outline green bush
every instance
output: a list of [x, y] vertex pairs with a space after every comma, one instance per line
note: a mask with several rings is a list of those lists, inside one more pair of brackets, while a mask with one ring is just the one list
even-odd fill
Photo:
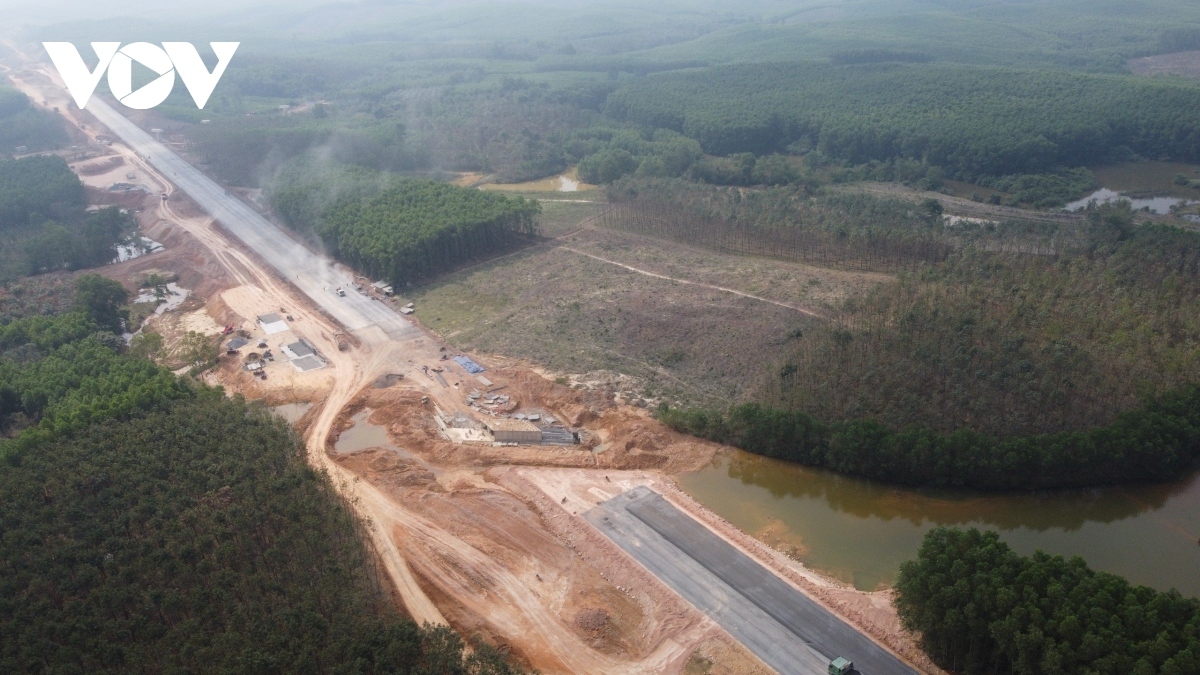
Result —
[[937, 528], [927, 533], [916, 559], [903, 564], [896, 585], [896, 606], [905, 628], [919, 634], [925, 650], [942, 668], [965, 675], [1051, 675], [1074, 673], [1125, 675], [1193, 675], [1200, 672], [1200, 600], [1183, 598], [1175, 591], [1163, 593], [1144, 586], [1133, 587], [1121, 577], [1091, 570], [1079, 556], [1069, 560], [1039, 552], [1030, 557], [1017, 556], [994, 532]]
[[345, 171], [332, 189], [322, 175], [296, 175], [293, 182], [281, 182], [271, 193], [272, 203], [288, 224], [300, 230], [310, 229], [319, 236], [334, 256], [374, 277], [388, 279], [394, 283], [413, 281], [445, 270], [458, 263], [508, 249], [536, 233], [540, 206], [533, 200], [428, 181], [398, 179], [365, 171]]
[[941, 434], [919, 425], [895, 431], [873, 420], [847, 420], [825, 423], [802, 411], [773, 409], [756, 403], [737, 405], [725, 413], [661, 408], [657, 416], [674, 429], [738, 447], [757, 454], [892, 483], [934, 487], [960, 487], [993, 490], [1027, 490], [1161, 481], [1175, 478], [1200, 456], [1200, 386], [1189, 386], [1166, 395], [1140, 409], [1123, 413], [1110, 425], [1085, 432], [1068, 432], [1002, 439], [967, 430]]

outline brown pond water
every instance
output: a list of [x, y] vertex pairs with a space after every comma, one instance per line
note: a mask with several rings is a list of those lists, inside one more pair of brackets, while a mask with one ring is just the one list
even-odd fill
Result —
[[279, 415], [293, 425], [312, 407], [312, 402], [300, 402], [298, 403], [290, 403], [272, 407], [271, 409], [275, 414]]
[[1140, 161], [1094, 167], [1093, 171], [1102, 188], [1066, 205], [1066, 210], [1073, 211], [1084, 207], [1092, 200], [1102, 203], [1119, 199], [1128, 199], [1135, 210], [1147, 208], [1152, 212], [1164, 215], [1171, 213], [1171, 207], [1182, 201], [1193, 206], [1200, 200], [1200, 189], [1174, 184], [1175, 175], [1182, 174], [1192, 181], [1200, 180], [1200, 165], [1154, 161]]
[[442, 470], [433, 466], [416, 456], [391, 442], [384, 427], [371, 423], [367, 420], [373, 411], [369, 409], [364, 409], [352, 417], [353, 426], [341, 432], [334, 446], [336, 453], [350, 453], [371, 448], [383, 448], [389, 450], [406, 459], [410, 459], [436, 475], [440, 475]]
[[904, 489], [735, 451], [718, 457], [706, 469], [678, 476], [681, 487], [701, 503], [742, 530], [774, 545], [795, 546], [806, 565], [868, 590], [892, 583], [902, 561], [914, 558], [925, 533], [939, 524], [995, 530], [1019, 553], [1028, 555], [1037, 549], [1066, 556], [1081, 555], [1093, 568], [1121, 575], [1133, 582], [1165, 590], [1174, 587], [1187, 596], [1200, 597], [1200, 472], [1172, 484], [1081, 491], [1002, 495], [957, 491], [933, 491]]

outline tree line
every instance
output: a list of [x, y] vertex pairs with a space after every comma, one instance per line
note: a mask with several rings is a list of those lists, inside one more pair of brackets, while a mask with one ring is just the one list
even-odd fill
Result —
[[1200, 385], [1190, 385], [1168, 393], [1138, 409], [1120, 413], [1111, 424], [1089, 430], [1000, 438], [965, 428], [944, 434], [916, 424], [894, 429], [872, 419], [844, 419], [826, 423], [801, 410], [768, 407], [758, 403], [740, 404], [725, 412], [661, 407], [656, 416], [674, 429], [738, 447], [757, 454], [887, 482], [926, 487], [957, 487], [987, 490], [1030, 490], [1165, 481], [1176, 477], [1200, 458]]
[[1200, 159], [1200, 129], [1189, 112], [1200, 106], [1200, 86], [1188, 81], [1034, 70], [1018, 70], [944, 64], [879, 64], [837, 65], [801, 63], [740, 65], [651, 75], [626, 84], [608, 97], [606, 111], [613, 119], [677, 131], [698, 141], [706, 153], [722, 155], [747, 151], [763, 156], [796, 144], [854, 164], [899, 157], [922, 160], [944, 169], [948, 176], [971, 182], [981, 177], [1044, 172], [1063, 166], [1085, 166], [1122, 151], [1189, 161]]
[[1079, 556], [1069, 559], [1038, 552], [1028, 557], [1019, 556], [993, 532], [938, 528], [927, 533], [916, 559], [902, 564], [896, 585], [896, 606], [905, 628], [920, 634], [924, 649], [942, 668], [965, 675], [1055, 675], [1060, 674], [1133, 675], [1193, 675], [1200, 672], [1200, 600], [1183, 598], [1174, 590], [1165, 593], [1143, 586], [1134, 587], [1121, 577], [1091, 570]]
[[65, 270], [75, 270], [105, 265], [117, 258], [117, 247], [136, 228], [132, 218], [114, 207], [87, 212], [84, 186], [62, 158], [55, 156], [33, 156], [14, 160], [0, 160], [0, 244], [0, 281], [8, 281], [26, 275]]
[[829, 192], [816, 194], [802, 184], [755, 190], [709, 186], [681, 179], [644, 179], [632, 177], [616, 182], [605, 191], [611, 207], [600, 222], [607, 227], [656, 236], [732, 253], [770, 256], [786, 260], [886, 271], [904, 270], [944, 261], [955, 251], [968, 246], [994, 251], [1018, 251], [1039, 254], [1056, 253], [1078, 244], [1082, 235], [1071, 225], [1051, 225], [1017, 221], [998, 223], [963, 223], [949, 228], [942, 216], [942, 207], [935, 199], [919, 205], [902, 199], [885, 199], [862, 194]]
[[[756, 398], [784, 408], [806, 410], [821, 419], [872, 418], [894, 428], [915, 422], [943, 432], [967, 428], [1001, 437], [1083, 430], [1110, 423], [1122, 411], [1137, 408], [1147, 397], [1200, 381], [1200, 325], [1194, 309], [1200, 301], [1200, 235], [1153, 224], [1133, 229], [1126, 238], [1084, 251], [1055, 256], [1002, 253], [966, 249], [941, 264], [902, 274], [896, 282], [879, 285], [827, 314], [829, 319], [791, 342], [788, 353]], [[1119, 226], [1133, 215], [1118, 208], [1095, 210], [1094, 239], [1121, 237]], [[1119, 224], [1104, 223], [1103, 210]]]
[[462, 639], [447, 627], [419, 627], [396, 611], [366, 540], [365, 530], [325, 477], [307, 466], [303, 444], [286, 423], [258, 406], [190, 380], [131, 353], [117, 335], [127, 294], [118, 283], [91, 274], [77, 278], [72, 312], [8, 316], [0, 331], [0, 561], [0, 671], [37, 673], [80, 672], [381, 673], [505, 675], [520, 673], [499, 650], [475, 641], [469, 654]]
[[538, 203], [533, 200], [424, 180], [399, 179], [389, 175], [350, 169], [326, 172], [286, 174], [269, 193], [272, 205], [290, 227], [318, 235], [332, 255], [369, 275], [396, 283], [416, 281], [471, 259], [507, 250], [537, 233]]
[[1200, 300], [1200, 234], [1162, 225], [1136, 225], [1128, 203], [1090, 207], [1082, 231], [1073, 231], [1068, 245], [1039, 254], [990, 251], [975, 245], [965, 246], [940, 263], [920, 266], [830, 310], [826, 321], [787, 335], [788, 352], [745, 404], [723, 411], [665, 409], [659, 415], [672, 426], [758, 453], [893, 482], [1000, 489], [1025, 489], [1166, 480], [1186, 469], [1196, 459], [1200, 372], [1200, 327], [1193, 309]]
[[26, 153], [63, 147], [69, 140], [63, 122], [58, 116], [33, 106], [27, 96], [16, 90], [0, 85], [0, 156], [16, 152], [17, 147], [24, 147]]

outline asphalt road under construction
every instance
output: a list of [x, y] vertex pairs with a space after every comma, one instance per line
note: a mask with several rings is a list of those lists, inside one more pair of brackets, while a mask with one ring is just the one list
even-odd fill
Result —
[[[405, 339], [420, 335], [419, 330], [385, 303], [353, 291], [354, 276], [344, 268], [336, 266], [326, 257], [312, 251], [151, 136], [97, 97], [92, 97], [86, 109], [128, 146], [186, 194], [248, 248], [263, 259], [328, 314], [349, 330], [356, 331], [377, 327], [394, 339]], [[339, 297], [335, 291], [338, 286], [348, 290], [344, 297]]]
[[864, 675], [916, 675], [916, 671], [856, 629], [802, 593], [647, 487], [639, 487], [590, 509], [583, 516], [653, 574], [712, 619], [772, 668], [783, 674], [826, 675], [830, 660], [840, 655], [854, 662], [856, 671]]

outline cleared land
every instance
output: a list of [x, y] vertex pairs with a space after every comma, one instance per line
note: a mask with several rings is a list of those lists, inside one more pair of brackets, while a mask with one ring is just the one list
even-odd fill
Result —
[[[548, 244], [456, 273], [434, 284], [410, 292], [404, 301], [416, 301], [419, 321], [458, 348], [527, 359], [576, 381], [598, 380], [600, 371], [619, 372], [636, 379], [623, 385], [623, 396], [628, 400], [718, 402], [742, 395], [773, 367], [791, 339], [813, 322], [814, 317], [844, 298], [890, 278], [885, 275], [844, 272], [772, 260], [718, 254], [651, 238], [592, 228], [574, 229]], [[693, 283], [684, 284], [639, 273], [623, 266]], [[711, 287], [724, 287], [772, 301], [764, 302]], [[593, 212], [578, 210], [585, 218]]]
[[1187, 51], [1132, 59], [1126, 64], [1133, 74], [1145, 76], [1162, 75], [1175, 75], [1187, 77], [1200, 78], [1200, 51]]

